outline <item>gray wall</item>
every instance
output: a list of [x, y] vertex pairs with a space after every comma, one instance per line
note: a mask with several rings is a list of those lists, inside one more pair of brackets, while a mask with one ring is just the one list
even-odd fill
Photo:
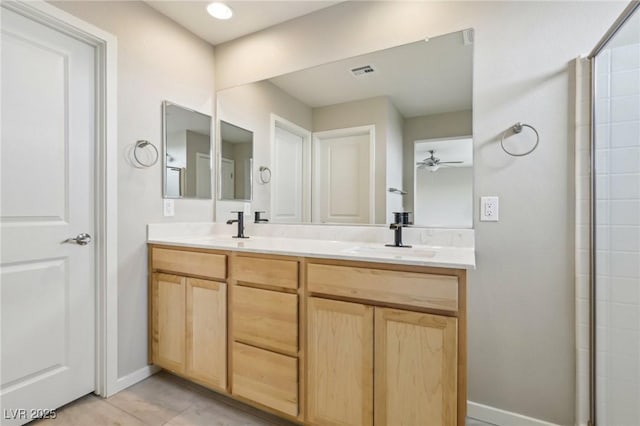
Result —
[[[476, 222], [477, 270], [471, 271], [469, 287], [469, 399], [476, 402], [566, 425], [574, 423], [575, 385], [573, 259], [573, 210], [574, 196], [572, 130], [573, 81], [568, 65], [576, 56], [589, 52], [625, 7], [627, 2], [347, 2], [216, 47], [216, 81], [220, 88], [258, 80], [363, 53], [471, 27], [475, 28], [473, 130], [475, 150], [474, 195], [500, 195], [500, 223]], [[499, 147], [498, 136], [518, 120], [535, 125], [541, 135], [540, 146], [532, 155], [517, 159], [506, 156]]]
[[147, 277], [146, 224], [162, 222], [210, 221], [213, 216], [213, 204], [211, 200], [175, 200], [175, 217], [162, 217], [162, 161], [148, 169], [139, 169], [131, 166], [127, 159], [131, 145], [140, 139], [150, 140], [161, 150], [161, 104], [164, 99], [213, 116], [214, 78], [214, 56], [212, 47], [142, 2], [70, 2], [52, 2], [52, 4], [115, 35], [118, 39], [118, 231], [118, 376], [123, 377], [147, 365]]
[[473, 169], [469, 167], [442, 167], [436, 172], [432, 172], [426, 169], [417, 168], [417, 176], [415, 188], [416, 197], [419, 201], [413, 211], [414, 222], [420, 225], [450, 228], [472, 228], [472, 210]]
[[406, 211], [415, 211], [414, 202], [414, 173], [415, 175], [414, 143], [416, 140], [468, 136], [472, 134], [472, 111], [468, 110], [416, 117], [405, 119], [403, 129], [403, 163], [405, 171], [403, 178], [403, 188], [408, 194], [404, 197], [404, 207]]

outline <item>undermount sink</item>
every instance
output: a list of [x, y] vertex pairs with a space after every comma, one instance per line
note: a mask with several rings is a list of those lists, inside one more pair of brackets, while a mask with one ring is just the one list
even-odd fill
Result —
[[378, 255], [404, 257], [423, 257], [430, 258], [436, 256], [436, 251], [427, 249], [408, 247], [389, 247], [380, 245], [382, 246], [358, 246], [343, 250], [343, 253], [345, 253], [368, 256], [367, 255], [373, 256]]

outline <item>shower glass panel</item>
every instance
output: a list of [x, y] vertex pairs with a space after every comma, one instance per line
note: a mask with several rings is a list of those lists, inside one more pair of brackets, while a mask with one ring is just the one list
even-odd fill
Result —
[[595, 263], [596, 320], [595, 325], [596, 346], [595, 378], [596, 424], [622, 426], [640, 425], [640, 8], [634, 12], [595, 58], [594, 81], [595, 128], [594, 139]]

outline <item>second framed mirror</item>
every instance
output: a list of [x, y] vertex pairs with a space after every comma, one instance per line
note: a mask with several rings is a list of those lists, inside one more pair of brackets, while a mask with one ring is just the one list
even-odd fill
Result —
[[248, 201], [252, 199], [253, 171], [253, 132], [222, 120], [219, 122], [220, 136], [219, 140], [218, 195], [218, 200], [225, 200]]

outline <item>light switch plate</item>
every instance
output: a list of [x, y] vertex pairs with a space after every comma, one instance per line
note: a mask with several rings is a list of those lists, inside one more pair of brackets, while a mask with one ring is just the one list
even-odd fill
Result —
[[163, 214], [165, 217], [174, 216], [175, 214], [175, 204], [173, 199], [164, 199], [163, 202]]
[[482, 196], [480, 204], [480, 221], [499, 221], [499, 196]]

